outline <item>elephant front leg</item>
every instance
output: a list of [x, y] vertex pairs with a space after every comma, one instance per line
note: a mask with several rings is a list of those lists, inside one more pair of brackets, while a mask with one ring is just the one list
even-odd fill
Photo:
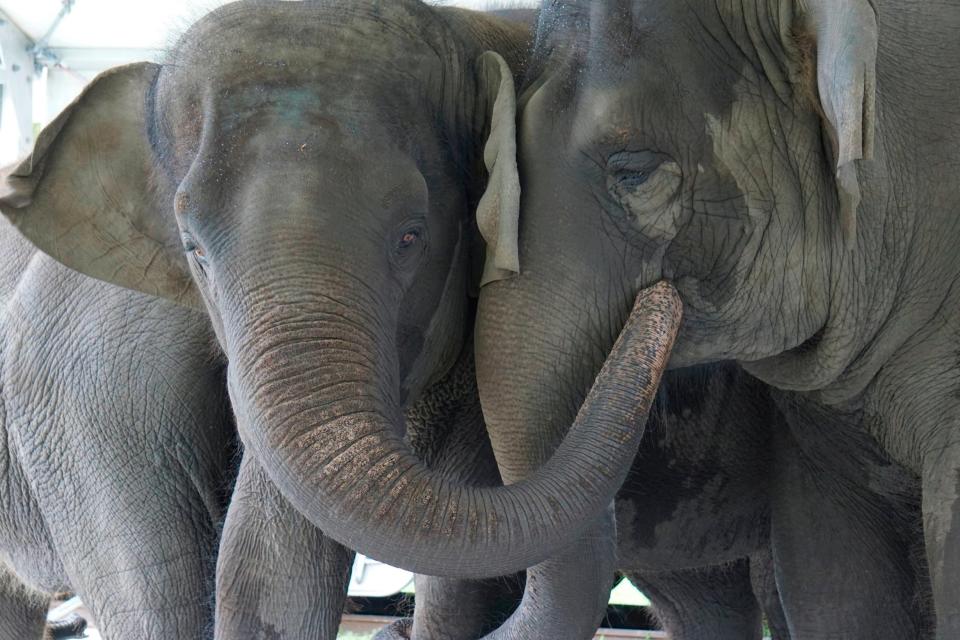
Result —
[[376, 636], [376, 640], [473, 640], [481, 637], [485, 640], [584, 639], [592, 638], [605, 611], [614, 572], [610, 520], [605, 518], [567, 552], [533, 567], [527, 571], [526, 587], [520, 604], [509, 618], [500, 625], [500, 607], [495, 604], [496, 599], [502, 599], [506, 587], [508, 599], [517, 589], [505, 586], [502, 578], [488, 581], [460, 581], [418, 576], [416, 615], [413, 626], [406, 619], [385, 629]]
[[[922, 637], [922, 614], [919, 610], [915, 568], [911, 564], [909, 547], [900, 530], [898, 507], [823, 461], [800, 449], [789, 430], [777, 429], [777, 457], [771, 533], [777, 583], [792, 640], [822, 640], [827, 637], [854, 640], [899, 640]], [[842, 450], [843, 459], [853, 455], [852, 451]]]
[[328, 538], [289, 505], [256, 462], [245, 454], [224, 527], [217, 569], [216, 638], [223, 640], [246, 638], [253, 640], [309, 639], [314, 640], [332, 640], [336, 638], [345, 602], [354, 553]]
[[749, 566], [744, 558], [730, 565], [663, 572], [632, 572], [627, 575], [651, 600], [654, 610], [670, 637], [680, 640], [713, 640], [717, 639], [760, 640], [763, 634], [760, 609], [752, 591]]
[[932, 583], [937, 635], [938, 640], [952, 640], [960, 637], [960, 445], [938, 447], [925, 457], [923, 468], [923, 492], [922, 505], [924, 534], [930, 577]]
[[401, 620], [384, 629], [375, 636], [375, 640], [474, 640], [483, 636], [501, 623], [516, 606], [522, 594], [522, 580], [519, 576], [484, 580], [462, 580], [416, 575], [416, 605], [414, 618]]
[[44, 635], [49, 598], [22, 585], [18, 577], [0, 561], [0, 640], [40, 640]]
[[604, 615], [615, 573], [616, 541], [612, 505], [580, 540], [564, 553], [531, 568], [527, 572], [526, 588], [520, 605], [505, 623], [487, 636], [484, 640], [517, 640], [552, 639], [586, 640], [592, 638]]
[[749, 556], [750, 573], [750, 579], [753, 592], [763, 614], [770, 632], [771, 640], [791, 640], [776, 581], [775, 570], [771, 547], [767, 545]]
[[516, 606], [522, 594], [522, 580], [516, 577], [474, 581], [456, 580], [417, 575], [416, 580], [416, 593], [417, 605], [415, 611], [412, 640], [475, 640], [497, 627]]

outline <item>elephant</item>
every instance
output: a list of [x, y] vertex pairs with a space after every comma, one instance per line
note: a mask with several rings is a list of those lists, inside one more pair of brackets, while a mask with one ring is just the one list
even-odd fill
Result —
[[[680, 319], [671, 285], [657, 284], [641, 292], [623, 334], [552, 463], [520, 485], [489, 487], [465, 485], [419, 459], [404, 439], [404, 411], [458, 362], [469, 333], [470, 253], [475, 240], [473, 209], [494, 222], [517, 190], [514, 80], [508, 64], [512, 27], [477, 14], [438, 10], [412, 0], [340, 2], [321, 3], [239, 1], [208, 14], [185, 33], [165, 64], [137, 63], [101, 74], [39, 137], [31, 157], [0, 175], [0, 209], [37, 248], [78, 273], [204, 313], [225, 365], [226, 386], [243, 452], [222, 535], [217, 564], [217, 633], [274, 636], [292, 626], [323, 626], [295, 600], [271, 589], [286, 573], [329, 593], [342, 571], [342, 546], [417, 572], [457, 578], [486, 578], [524, 569], [571, 543], [606, 508], [627, 472]], [[511, 229], [480, 223], [488, 253]], [[290, 550], [315, 558], [340, 557], [329, 572], [315, 570]], [[495, 191], [465, 177], [485, 174], [498, 177]], [[289, 622], [282, 607], [300, 610], [302, 619]]]
[[[512, 258], [481, 291], [476, 332], [478, 381], [491, 441], [505, 481], [522, 480], [548, 460], [639, 288], [664, 280], [677, 287], [685, 314], [669, 368], [732, 360], [769, 387], [789, 427], [777, 434], [771, 533], [775, 572], [792, 638], [960, 638], [960, 494], [955, 481], [960, 463], [953, 354], [956, 350], [956, 211], [960, 206], [955, 170], [959, 162], [960, 6], [860, 0], [762, 0], [752, 3], [672, 2], [662, 0], [594, 2], [550, 1], [542, 4], [534, 51], [518, 102], [522, 196], [518, 217], [498, 223], [519, 230], [511, 243], [496, 247]], [[586, 562], [582, 551], [557, 560], [550, 576], [572, 575]], [[935, 631], [925, 630], [924, 594], [930, 591]]]
[[219, 529], [226, 506], [235, 442], [221, 366], [211, 357], [213, 340], [206, 317], [195, 311], [82, 276], [38, 252], [4, 219], [0, 221], [0, 361], [2, 365], [0, 432], [0, 639], [37, 640], [56, 630], [44, 628], [52, 594], [69, 590], [78, 593], [97, 620], [103, 638], [203, 638], [214, 620], [211, 592]]

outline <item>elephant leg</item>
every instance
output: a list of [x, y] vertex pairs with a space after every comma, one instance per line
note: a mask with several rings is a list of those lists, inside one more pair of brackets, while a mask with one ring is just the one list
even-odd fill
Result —
[[751, 587], [749, 563], [745, 558], [729, 565], [664, 572], [632, 572], [627, 575], [651, 600], [653, 607], [663, 626], [673, 640], [759, 640], [762, 636], [762, 616]]
[[564, 553], [531, 568], [527, 572], [526, 586], [521, 604], [505, 623], [487, 636], [486, 640], [524, 640], [561, 638], [575, 640], [592, 638], [604, 615], [615, 574], [615, 548], [612, 506], [581, 540]]
[[336, 639], [345, 602], [354, 553], [327, 537], [284, 499], [256, 461], [244, 455], [223, 531], [217, 568], [216, 638], [226, 640], [245, 638], [253, 640], [277, 640], [289, 638], [320, 640]]
[[772, 640], [789, 640], [790, 636], [787, 623], [776, 582], [775, 571], [771, 547], [767, 546], [753, 554], [749, 557], [750, 571], [750, 579], [755, 597], [760, 606], [769, 629]]
[[416, 602], [412, 639], [417, 640], [475, 640], [491, 629], [491, 620], [491, 603], [497, 596], [498, 586], [496, 581], [468, 581], [418, 575], [415, 580]]
[[0, 561], [0, 640], [40, 640], [44, 635], [49, 598], [45, 595], [30, 589], [21, 583], [18, 577]]
[[374, 640], [394, 640], [411, 637], [415, 640], [475, 640], [502, 624], [504, 607], [515, 608], [522, 593], [522, 581], [515, 578], [508, 578], [477, 581], [460, 580], [416, 575], [416, 606], [412, 628], [409, 620], [400, 621], [380, 632]]
[[943, 640], [960, 638], [960, 445], [937, 447], [937, 450], [924, 459], [922, 478], [922, 506], [924, 535], [930, 578], [932, 585], [936, 624], [936, 636], [938, 640]]
[[[177, 638], [181, 640], [198, 640], [209, 635], [213, 615], [211, 594], [219, 515], [215, 501], [223, 486], [199, 474], [189, 475], [169, 460], [150, 455], [156, 451], [133, 440], [98, 440], [92, 437], [86, 443], [72, 442], [70, 459], [62, 462], [63, 476], [48, 468], [32, 467], [47, 484], [40, 506], [49, 525], [52, 545], [58, 551], [70, 585], [91, 612], [103, 640], [134, 638]], [[187, 456], [194, 454], [187, 445], [169, 450]], [[128, 448], [111, 456], [101, 446]]]
[[921, 637], [920, 613], [916, 605], [914, 573], [908, 549], [891, 523], [897, 516], [891, 505], [835, 471], [833, 466], [820, 464], [798, 447], [789, 429], [777, 429], [777, 458], [771, 533], [777, 582], [792, 640], [820, 640], [832, 638], [875, 640], [898, 640]]
[[496, 579], [477, 581], [442, 578], [417, 574], [415, 578], [416, 604], [413, 618], [401, 619], [379, 631], [373, 640], [476, 640], [500, 623], [503, 619], [496, 619], [495, 603], [507, 582]]

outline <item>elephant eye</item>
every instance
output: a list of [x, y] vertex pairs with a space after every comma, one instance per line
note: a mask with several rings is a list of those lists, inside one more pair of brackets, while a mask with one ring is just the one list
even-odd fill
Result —
[[398, 246], [399, 249], [407, 249], [419, 242], [421, 233], [419, 229], [407, 229], [402, 235], [399, 241]]
[[627, 172], [614, 175], [612, 187], [619, 191], [623, 191], [637, 188], [641, 186], [649, 180], [651, 172], [647, 170], [643, 170], [636, 172]]
[[390, 244], [392, 254], [391, 259], [394, 265], [403, 272], [415, 267], [426, 252], [427, 240], [427, 230], [423, 221], [418, 219], [407, 222], [398, 228], [392, 237], [393, 239]]
[[398, 256], [413, 253], [415, 249], [421, 248], [425, 241], [426, 232], [425, 223], [421, 218], [406, 221], [395, 233], [393, 244], [395, 252]]
[[190, 235], [184, 234], [182, 241], [186, 253], [190, 254], [202, 265], [206, 264], [207, 258], [205, 250], [200, 246], [196, 242]]
[[662, 154], [650, 151], [633, 152], [621, 151], [611, 155], [607, 160], [608, 186], [612, 189], [628, 190], [640, 187], [648, 181], [669, 158]]
[[618, 152], [609, 157], [607, 163], [607, 186], [610, 193], [624, 206], [628, 208], [640, 205], [642, 200], [649, 199], [653, 193], [679, 187], [681, 175], [679, 165], [664, 154], [650, 151], [640, 152]]
[[673, 237], [677, 232], [682, 212], [679, 196], [683, 180], [682, 170], [678, 163], [662, 153], [646, 151], [642, 152], [620, 152], [610, 157], [607, 163], [607, 187], [609, 195], [617, 205], [616, 209], [624, 214], [632, 221], [634, 228], [649, 238], [665, 239]]

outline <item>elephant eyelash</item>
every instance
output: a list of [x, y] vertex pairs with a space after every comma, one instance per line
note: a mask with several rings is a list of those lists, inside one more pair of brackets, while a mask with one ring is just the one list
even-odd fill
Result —
[[188, 234], [184, 234], [182, 238], [182, 242], [185, 252], [188, 256], [192, 255], [200, 267], [205, 267], [207, 264], [207, 255], [204, 249]]
[[652, 170], [644, 170], [635, 172], [624, 172], [616, 174], [611, 187], [615, 189], [634, 189], [641, 186], [649, 180], [653, 172]]
[[658, 169], [661, 165], [670, 160], [669, 156], [657, 151], [647, 149], [638, 151], [622, 150], [611, 154], [606, 158], [605, 169], [609, 174], [645, 174], [649, 176]]

